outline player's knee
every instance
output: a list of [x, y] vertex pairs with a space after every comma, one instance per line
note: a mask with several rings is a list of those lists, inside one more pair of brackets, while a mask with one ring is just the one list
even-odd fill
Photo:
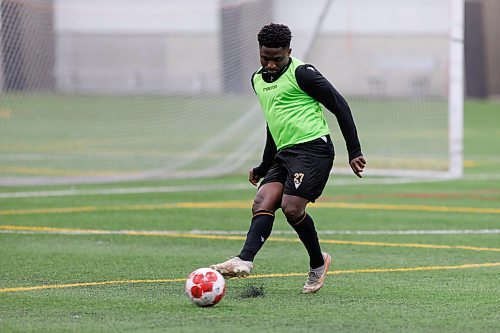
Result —
[[252, 214], [256, 214], [254, 213], [257, 212], [257, 211], [262, 210], [262, 206], [263, 198], [261, 196], [257, 195], [254, 200], [252, 207]]
[[252, 207], [252, 213], [255, 214], [255, 212], [264, 210], [265, 211], [269, 211], [274, 213], [278, 208], [279, 210], [280, 204], [281, 194], [267, 191], [258, 191], [254, 200]]
[[274, 212], [275, 210], [274, 206], [268, 198], [267, 198], [263, 195], [258, 193], [255, 198], [252, 207], [252, 213], [254, 214], [259, 211], [269, 211]]
[[285, 205], [281, 208], [289, 224], [294, 225], [302, 219], [305, 213], [304, 207], [297, 205], [292, 205], [288, 204], [290, 205]]

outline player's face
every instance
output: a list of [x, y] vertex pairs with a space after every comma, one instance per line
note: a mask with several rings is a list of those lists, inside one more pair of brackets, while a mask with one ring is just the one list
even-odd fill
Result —
[[269, 48], [261, 45], [260, 50], [260, 61], [262, 66], [267, 72], [271, 74], [275, 74], [281, 71], [288, 63], [291, 52], [291, 48], [285, 48], [281, 47], [277, 48]]

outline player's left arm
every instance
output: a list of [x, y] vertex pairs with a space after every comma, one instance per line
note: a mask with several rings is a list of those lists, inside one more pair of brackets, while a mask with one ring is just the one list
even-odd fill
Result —
[[361, 178], [361, 173], [366, 165], [366, 161], [362, 154], [361, 147], [352, 113], [347, 102], [343, 97], [333, 86], [313, 65], [306, 64], [299, 66], [296, 70], [296, 77], [300, 88], [306, 93], [324, 106], [335, 115], [343, 136], [345, 140], [347, 149], [349, 156], [349, 163], [354, 173]]

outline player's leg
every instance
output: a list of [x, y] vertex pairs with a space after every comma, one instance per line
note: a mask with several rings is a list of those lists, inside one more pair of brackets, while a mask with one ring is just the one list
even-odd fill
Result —
[[304, 293], [316, 292], [322, 287], [331, 261], [331, 255], [322, 252], [313, 219], [306, 211], [306, 207], [309, 202], [314, 202], [321, 194], [327, 182], [333, 163], [333, 146], [329, 137], [325, 137], [294, 147], [284, 160], [284, 164], [289, 172], [285, 184], [282, 207], [288, 222], [294, 229], [308, 252], [310, 269], [309, 277], [303, 289]]
[[318, 291], [323, 286], [331, 261], [330, 253], [322, 252], [314, 222], [312, 218], [305, 211], [308, 200], [300, 197], [289, 195], [283, 195], [282, 205], [282, 209], [289, 223], [297, 233], [309, 256], [309, 271], [308, 278], [303, 288], [303, 293], [313, 293]]
[[275, 211], [279, 208], [283, 191], [283, 184], [277, 182], [265, 183], [260, 187], [256, 195], [252, 208], [252, 212], [253, 214], [251, 224], [246, 239], [245, 243], [238, 257], [246, 261], [252, 261], [271, 233], [275, 217]]
[[308, 253], [310, 262], [309, 263], [311, 269], [315, 269], [324, 265], [324, 260], [313, 219], [307, 214], [305, 210], [309, 200], [300, 197], [284, 194], [282, 201], [282, 209], [289, 224], [291, 225], [298, 235]]
[[253, 215], [246, 239], [240, 254], [222, 263], [210, 266], [212, 268], [218, 271], [226, 277], [244, 277], [249, 275], [253, 268], [253, 262], [254, 258], [261, 248], [271, 233], [275, 216], [275, 212], [279, 207], [283, 190], [283, 184], [279, 182], [272, 182], [261, 185], [256, 195], [252, 208]]

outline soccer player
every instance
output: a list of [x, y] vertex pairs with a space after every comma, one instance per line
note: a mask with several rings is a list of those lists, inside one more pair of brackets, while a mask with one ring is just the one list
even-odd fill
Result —
[[245, 242], [241, 251], [238, 255], [224, 262], [210, 266], [226, 277], [245, 277], [252, 272], [254, 258], [271, 233], [276, 212], [280, 207], [288, 222], [296, 232], [307, 250], [310, 270], [302, 293], [315, 293], [322, 287], [332, 260], [330, 254], [322, 252], [313, 220], [306, 210], [307, 204], [316, 200], [321, 194], [327, 182], [334, 161], [334, 149], [329, 130], [320, 103], [335, 115], [346, 143], [350, 166], [355, 174], [361, 178], [366, 162], [362, 154], [355, 124], [347, 102], [332, 85], [315, 67], [291, 56], [291, 30], [285, 25], [272, 23], [263, 27], [258, 34], [258, 38], [261, 67], [252, 77], [252, 86], [260, 102], [267, 124], [267, 137], [261, 164], [249, 171], [249, 182], [255, 186], [262, 179], [254, 200], [252, 210], [253, 216]]

